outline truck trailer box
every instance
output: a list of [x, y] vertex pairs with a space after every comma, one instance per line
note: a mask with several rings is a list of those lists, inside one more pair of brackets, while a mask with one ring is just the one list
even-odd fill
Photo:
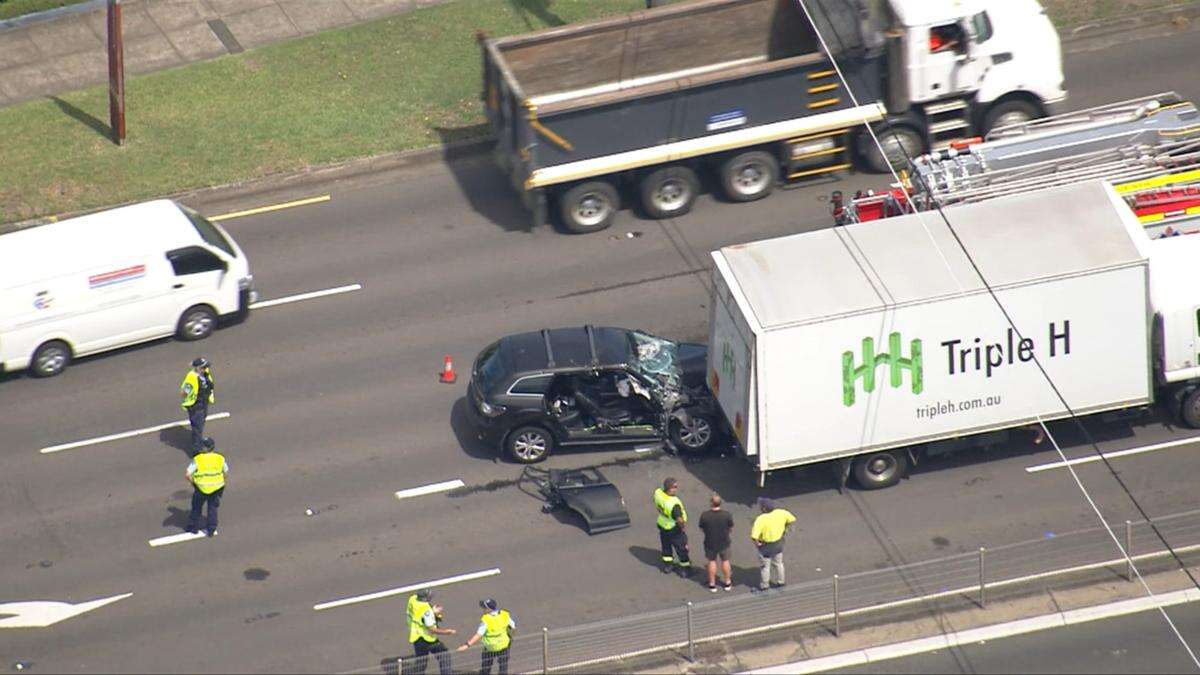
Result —
[[927, 212], [728, 247], [714, 252], [716, 288], [711, 320], [708, 382], [741, 447], [761, 472], [886, 449], [917, 446], [1052, 419], [1081, 414], [1145, 405], [1153, 400], [1148, 260], [1133, 239], [1143, 235], [1138, 221], [1109, 185], [1096, 181], [955, 207], [948, 225], [937, 213]]

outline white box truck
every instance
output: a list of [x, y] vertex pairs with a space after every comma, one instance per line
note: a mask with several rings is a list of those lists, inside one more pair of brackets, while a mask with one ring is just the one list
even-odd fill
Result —
[[9, 372], [28, 368], [33, 375], [45, 377], [59, 374], [74, 358], [176, 334], [181, 340], [197, 340], [209, 336], [220, 320], [241, 320], [256, 297], [246, 255], [224, 229], [174, 201], [160, 200], [113, 209], [0, 235], [0, 369]]
[[843, 483], [851, 473], [863, 488], [894, 485], [919, 458], [1004, 442], [1010, 429], [1070, 415], [1046, 375], [1076, 415], [1142, 409], [1163, 396], [1186, 425], [1200, 427], [1198, 332], [1200, 294], [1195, 285], [1195, 260], [1200, 259], [1200, 235], [1149, 240], [1137, 219], [1108, 183], [1092, 181], [958, 206], [947, 212], [961, 245], [936, 213], [903, 216], [724, 248], [713, 253], [716, 271], [709, 346], [708, 383], [744, 454], [763, 476], [772, 470], [838, 459]]

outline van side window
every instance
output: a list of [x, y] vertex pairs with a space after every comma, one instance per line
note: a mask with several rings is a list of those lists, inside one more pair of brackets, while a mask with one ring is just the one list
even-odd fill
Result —
[[175, 275], [180, 276], [227, 269], [225, 263], [214, 254], [200, 247], [194, 246], [177, 249], [167, 252], [166, 256], [173, 268]]

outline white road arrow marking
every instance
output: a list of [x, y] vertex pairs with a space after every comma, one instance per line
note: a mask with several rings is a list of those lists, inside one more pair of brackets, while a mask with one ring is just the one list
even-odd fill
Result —
[[130, 597], [132, 593], [124, 594], [77, 604], [53, 601], [35, 601], [0, 603], [0, 615], [13, 615], [0, 619], [0, 628], [36, 628], [47, 627], [111, 603]]

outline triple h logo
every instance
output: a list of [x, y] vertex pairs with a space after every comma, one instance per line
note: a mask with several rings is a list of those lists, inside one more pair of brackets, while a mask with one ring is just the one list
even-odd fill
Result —
[[864, 392], [869, 393], [874, 392], [876, 367], [881, 364], [888, 364], [890, 373], [890, 383], [893, 388], [902, 387], [902, 370], [909, 370], [911, 380], [911, 389], [914, 394], [919, 394], [923, 391], [922, 353], [921, 340], [915, 339], [910, 342], [910, 356], [903, 359], [901, 348], [901, 336], [899, 332], [894, 332], [889, 335], [889, 352], [876, 354], [873, 338], [867, 337], [862, 340], [862, 354], [863, 362], [859, 367], [854, 367], [854, 352], [845, 351], [842, 356], [843, 382], [843, 402], [846, 407], [854, 405], [856, 398], [855, 393], [857, 380], [862, 379]]

